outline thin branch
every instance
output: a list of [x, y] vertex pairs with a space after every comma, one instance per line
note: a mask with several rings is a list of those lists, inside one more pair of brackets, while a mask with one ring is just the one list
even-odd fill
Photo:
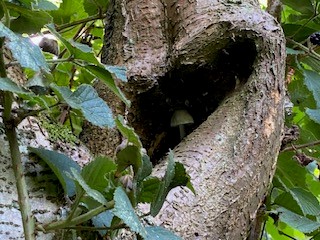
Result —
[[65, 220], [54, 222], [44, 226], [39, 226], [38, 229], [41, 230], [42, 228], [46, 231], [47, 231], [64, 228], [80, 224], [87, 221], [98, 214], [110, 209], [114, 207], [114, 202], [113, 200], [104, 205], [102, 205], [94, 209], [93, 209], [86, 213], [76, 217], [70, 220]]
[[108, 15], [104, 14], [96, 14], [98, 15], [89, 16], [88, 18], [82, 19], [69, 23], [64, 24], [56, 27], [57, 32], [58, 31], [62, 31], [61, 30], [75, 26], [81, 24], [96, 20], [103, 19]]
[[301, 49], [310, 54], [310, 56], [315, 58], [316, 59], [320, 61], [320, 55], [314, 51], [310, 49], [302, 44], [295, 41], [289, 38], [286, 38], [287, 41], [291, 43], [296, 45], [297, 46]]
[[[5, 131], [9, 144], [13, 171], [15, 176], [16, 184], [18, 195], [18, 201], [20, 209], [22, 220], [24, 232], [24, 236], [26, 240], [35, 240], [35, 224], [31, 209], [23, 167], [21, 159], [21, 154], [19, 149], [19, 145], [17, 137], [16, 127], [17, 121], [13, 116], [11, 112], [12, 109], [13, 95], [11, 92], [5, 91], [3, 94], [3, 105], [4, 109], [3, 116], [3, 120]], [[3, 54], [4, 42], [4, 38], [1, 38], [0, 41], [0, 72], [0, 77], [6, 77], [6, 71], [5, 67]]]
[[294, 145], [290, 147], [287, 147], [281, 150], [281, 152], [290, 151], [298, 149], [300, 149], [313, 146], [320, 145], [320, 140], [319, 140], [309, 143], [298, 145]]

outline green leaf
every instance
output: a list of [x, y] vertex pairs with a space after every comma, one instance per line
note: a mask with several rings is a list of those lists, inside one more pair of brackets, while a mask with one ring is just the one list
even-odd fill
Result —
[[300, 188], [294, 188], [290, 190], [290, 191], [293, 197], [299, 205], [305, 215], [319, 216], [320, 214], [320, 206], [319, 202], [315, 196], [310, 192]]
[[40, 148], [35, 148], [29, 147], [28, 150], [33, 153], [40, 157], [43, 161], [45, 161], [57, 177], [59, 180], [66, 194], [70, 197], [72, 197], [76, 192], [76, 187], [74, 181], [67, 176], [68, 174], [71, 175], [71, 169], [75, 169], [76, 172], [80, 172], [80, 166], [75, 162], [65, 155], [57, 152], [44, 149]]
[[156, 196], [154, 200], [151, 204], [151, 209], [150, 211], [152, 216], [156, 216], [159, 212], [166, 198], [168, 193], [171, 189], [170, 186], [175, 176], [175, 164], [172, 151], [170, 151], [169, 154], [168, 159], [168, 163], [164, 178], [159, 188]]
[[69, 52], [71, 54], [72, 58], [76, 59], [83, 60], [88, 63], [100, 65], [99, 61], [97, 59], [94, 54], [93, 50], [89, 47], [79, 43], [74, 42], [73, 40], [69, 41], [67, 40], [55, 30], [54, 25], [48, 23], [47, 27], [52, 34], [58, 39], [59, 39]]
[[125, 192], [121, 187], [119, 187], [115, 190], [114, 197], [115, 205], [113, 211], [112, 209], [113, 214], [123, 220], [124, 223], [133, 231], [137, 233], [142, 237], [145, 239], [147, 237], [147, 233], [144, 227], [140, 221], [133, 208], [128, 197]]
[[147, 232], [147, 237], [144, 239], [149, 240], [182, 240], [182, 238], [178, 236], [166, 229], [162, 227], [158, 226], [151, 226], [145, 228]]
[[128, 141], [129, 143], [133, 143], [132, 144], [140, 149], [142, 148], [142, 144], [140, 140], [138, 135], [135, 133], [134, 129], [125, 124], [123, 117], [120, 115], [119, 114], [115, 121], [116, 125], [118, 129], [121, 133]]
[[295, 50], [291, 48], [287, 47], [286, 49], [286, 53], [289, 55], [296, 55], [303, 54], [306, 52], [299, 50]]
[[109, 4], [109, 1], [103, 0], [84, 0], [84, 8], [86, 12], [90, 15], [92, 15], [100, 13], [100, 12], [103, 13], [106, 11]]
[[7, 8], [11, 11], [14, 11], [18, 16], [18, 17], [11, 19], [10, 25], [10, 29], [15, 32], [20, 33], [26, 33], [30, 34], [34, 33], [39, 32], [44, 25], [49, 23], [52, 22], [52, 18], [47, 12], [39, 10], [32, 10], [6, 1]]
[[91, 74], [102, 81], [108, 86], [110, 90], [116, 94], [127, 106], [130, 106], [130, 101], [126, 99], [126, 98], [119, 88], [117, 86], [110, 72], [103, 67], [94, 65], [85, 65], [84, 68]]
[[142, 158], [141, 154], [140, 149], [135, 146], [128, 146], [126, 147], [117, 153], [117, 157], [116, 162], [118, 166], [117, 171], [117, 172], [121, 173], [123, 171], [132, 164], [135, 175], [136, 174], [142, 164]]
[[50, 84], [51, 88], [64, 100], [65, 100], [68, 105], [75, 109], [79, 109], [83, 114], [85, 118], [93, 124], [97, 126], [104, 127], [111, 127], [115, 126], [111, 110], [106, 104], [98, 95], [94, 88], [91, 86], [86, 84], [82, 84], [75, 92], [70, 91], [69, 87], [60, 87], [54, 84]]
[[0, 78], [0, 90], [5, 91], [7, 91], [18, 94], [32, 94], [32, 93], [24, 89], [19, 86], [14, 82], [11, 79], [7, 78]]
[[133, 194], [134, 198], [133, 204], [136, 205], [137, 201], [139, 201], [141, 193], [141, 192], [143, 189], [143, 180], [147, 178], [151, 174], [152, 170], [152, 164], [149, 157], [145, 154], [142, 157], [142, 164], [138, 169], [138, 170], [134, 176], [133, 181]]
[[275, 176], [279, 178], [287, 187], [288, 188], [300, 187], [304, 189], [307, 189], [306, 180], [306, 175], [308, 174], [307, 170], [299, 165], [293, 158], [293, 153], [288, 152], [284, 152], [279, 155], [279, 156], [276, 173]]
[[278, 204], [277, 205], [285, 208], [291, 211], [292, 212], [297, 213], [295, 214], [303, 215], [303, 214], [302, 210], [297, 202], [294, 198], [291, 192], [285, 192], [281, 194], [274, 200], [274, 204]]
[[138, 198], [138, 202], [146, 203], [150, 203], [154, 200], [157, 193], [159, 189], [161, 183], [159, 179], [155, 177], [150, 177], [142, 182], [142, 190]]
[[5, 37], [10, 40], [7, 44], [11, 51], [13, 56], [21, 65], [23, 67], [29, 68], [35, 71], [39, 71], [42, 69], [46, 71], [50, 71], [44, 57], [39, 47], [33, 44], [30, 40], [26, 38], [20, 37], [14, 33], [0, 22], [0, 37]]
[[283, 222], [300, 231], [304, 233], [311, 233], [320, 228], [320, 222], [317, 222], [305, 217], [292, 212], [284, 208], [281, 207], [276, 210], [280, 213], [279, 215], [279, 219]]
[[310, 118], [311, 119], [315, 122], [319, 124], [320, 124], [320, 109], [311, 109], [307, 108], [306, 111], [306, 112]]
[[38, 9], [42, 10], [49, 11], [57, 10], [59, 8], [56, 5], [49, 1], [45, 0], [38, 0], [37, 2], [32, 4], [32, 6], [34, 9]]
[[105, 67], [114, 77], [116, 79], [120, 80], [124, 82], [127, 82], [126, 69], [124, 66], [114, 66], [106, 65]]
[[304, 70], [305, 82], [305, 83], [307, 87], [313, 94], [315, 101], [316, 99], [317, 107], [320, 107], [320, 76], [317, 72], [309, 70]]
[[113, 161], [114, 160], [108, 159], [110, 158], [100, 156], [96, 158], [83, 168], [81, 174], [86, 182], [90, 187], [95, 189], [101, 192], [105, 191], [108, 187], [110, 183], [106, 177], [106, 174], [113, 172], [115, 172], [117, 166], [116, 165]]
[[71, 175], [70, 175], [82, 188], [86, 193], [89, 196], [101, 204], [106, 205], [107, 203], [107, 202], [103, 195], [98, 191], [94, 189], [90, 188], [90, 186], [88, 185], [80, 174], [80, 172], [73, 168], [71, 168]]
[[80, 20], [78, 19], [84, 18], [88, 15], [84, 10], [83, 4], [83, 0], [73, 1], [75, 0], [63, 0], [58, 10], [52, 11], [50, 12], [51, 16], [53, 16], [55, 25], [56, 24], [65, 24], [75, 20]]
[[[114, 216], [114, 215], [111, 210], [107, 210], [107, 211], [101, 213], [96, 216], [94, 216], [91, 220], [93, 224], [96, 228], [109, 227], [107, 228], [111, 227], [112, 220]], [[99, 234], [102, 236], [106, 235], [107, 234], [107, 230], [99, 230]]]
[[300, 12], [304, 14], [313, 15], [314, 11], [313, 4], [311, 0], [301, 0], [297, 1], [293, 0], [282, 0], [282, 3], [289, 6], [295, 10]]

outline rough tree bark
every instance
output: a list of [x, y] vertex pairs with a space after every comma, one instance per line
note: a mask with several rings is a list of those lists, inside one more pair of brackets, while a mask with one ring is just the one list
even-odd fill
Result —
[[[116, 0], [112, 2], [106, 29], [106, 43], [104, 51], [104, 62], [112, 64], [125, 65], [128, 70], [129, 83], [123, 87], [132, 101], [132, 107], [126, 111], [127, 120], [138, 132], [149, 154], [156, 159], [170, 147], [177, 145], [174, 149], [176, 160], [182, 162], [186, 167], [196, 191], [196, 196], [187, 189], [177, 189], [170, 194], [167, 202], [156, 219], [157, 223], [169, 228], [185, 239], [245, 239], [255, 235], [261, 229], [256, 230], [254, 221], [267, 193], [268, 187], [273, 175], [280, 145], [283, 122], [284, 77], [285, 67], [285, 42], [281, 28], [275, 19], [261, 9], [257, 0], [185, 0], [171, 1], [149, 0]], [[195, 119], [195, 123], [188, 131], [193, 132], [180, 142], [176, 129], [170, 127], [170, 118], [176, 109], [187, 109]], [[102, 149], [108, 147], [99, 130], [99, 137], [92, 135], [94, 128], [88, 127], [84, 134], [84, 138], [93, 151], [99, 152], [94, 145]], [[96, 86], [107, 100], [113, 99], [101, 85]], [[163, 166], [158, 166], [155, 172], [159, 174], [163, 173]]]

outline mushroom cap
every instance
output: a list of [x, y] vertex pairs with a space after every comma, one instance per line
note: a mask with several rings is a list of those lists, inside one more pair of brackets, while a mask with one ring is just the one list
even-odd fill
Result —
[[187, 110], [176, 110], [173, 114], [171, 119], [171, 123], [170, 125], [171, 127], [175, 127], [181, 125], [189, 124], [194, 123], [193, 117], [189, 114]]

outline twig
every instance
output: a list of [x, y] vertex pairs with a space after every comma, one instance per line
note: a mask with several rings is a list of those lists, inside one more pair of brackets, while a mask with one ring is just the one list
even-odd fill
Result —
[[309, 143], [298, 145], [294, 145], [290, 147], [287, 147], [281, 150], [281, 152], [290, 151], [298, 149], [300, 149], [313, 146], [320, 145], [320, 140], [319, 140]]
[[[16, 128], [17, 122], [13, 116], [11, 112], [13, 99], [13, 93], [5, 91], [7, 92], [3, 92], [3, 104], [4, 110], [3, 115], [3, 119], [5, 131], [9, 144], [10, 151], [13, 171], [14, 171], [18, 195], [18, 199], [22, 220], [24, 232], [24, 236], [26, 240], [35, 240], [35, 226], [34, 219], [32, 214], [31, 209], [24, 172], [23, 166], [21, 160], [21, 155], [17, 138]], [[0, 77], [6, 77], [6, 73], [4, 61], [3, 56], [4, 38], [0, 38]]]

